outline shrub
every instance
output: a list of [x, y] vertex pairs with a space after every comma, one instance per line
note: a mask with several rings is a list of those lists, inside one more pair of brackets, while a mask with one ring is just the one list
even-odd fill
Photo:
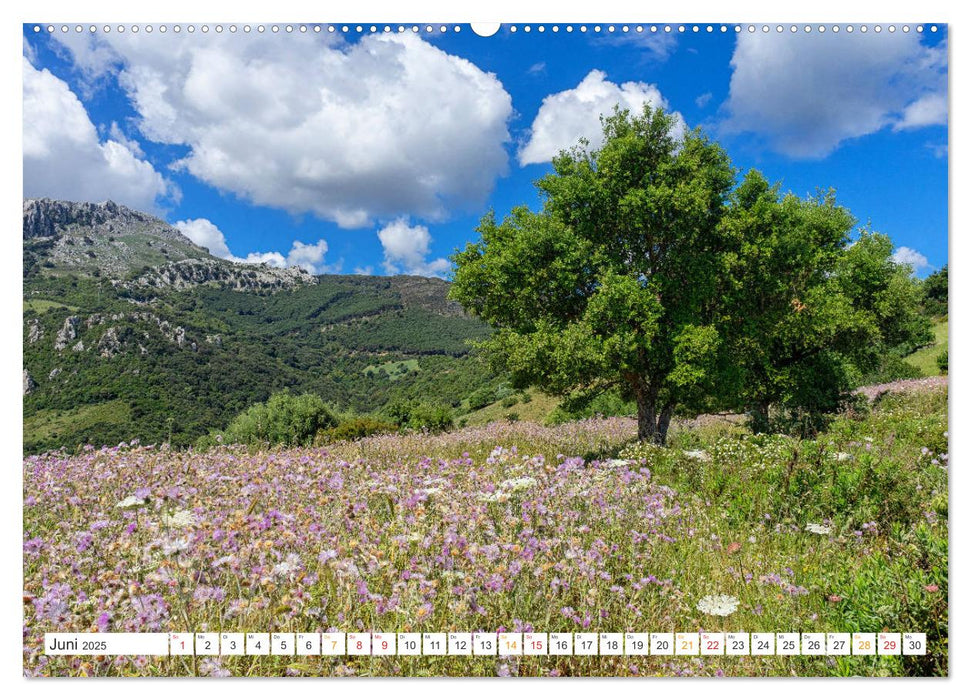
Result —
[[919, 368], [894, 354], [890, 354], [885, 357], [877, 370], [865, 376], [860, 383], [860, 385], [878, 384], [891, 382], [902, 379], [914, 379], [924, 376]]
[[416, 430], [427, 430], [433, 432], [445, 431], [453, 427], [454, 422], [451, 410], [448, 406], [423, 404], [418, 405], [411, 411], [406, 427]]
[[949, 351], [945, 350], [940, 353], [936, 359], [937, 365], [939, 369], [941, 374], [948, 374], [948, 352]]
[[442, 405], [401, 401], [390, 402], [382, 412], [399, 427], [415, 430], [427, 430], [433, 432], [440, 432], [453, 427], [454, 423], [452, 412], [450, 407]]
[[580, 395], [569, 397], [550, 413], [545, 421], [551, 425], [598, 416], [608, 417], [636, 415], [637, 411], [636, 405], [633, 401], [625, 400], [615, 389], [596, 395]]
[[361, 416], [347, 419], [332, 427], [319, 431], [314, 441], [318, 446], [340, 441], [351, 441], [376, 434], [391, 433], [397, 430], [398, 425], [369, 416]]
[[312, 394], [293, 395], [286, 391], [273, 394], [267, 402], [253, 405], [237, 416], [223, 434], [223, 442], [249, 444], [265, 443], [290, 446], [311, 444], [319, 431], [336, 425], [337, 421], [319, 396]]
[[474, 411], [483, 408], [496, 400], [496, 392], [494, 388], [490, 387], [482, 387], [471, 394], [468, 398], [468, 407], [470, 411]]

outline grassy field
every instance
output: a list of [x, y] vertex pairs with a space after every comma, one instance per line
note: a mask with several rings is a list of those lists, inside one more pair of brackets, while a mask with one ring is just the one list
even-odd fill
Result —
[[399, 379], [411, 372], [416, 372], [420, 370], [419, 360], [415, 359], [408, 359], [410, 360], [391, 361], [378, 365], [369, 365], [361, 371], [365, 374], [372, 373], [384, 373], [390, 381], [394, 381]]
[[130, 408], [126, 402], [120, 399], [98, 404], [88, 405], [65, 411], [42, 410], [24, 419], [24, 433], [35, 440], [56, 439], [62, 434], [68, 431], [83, 431], [92, 429], [100, 425], [113, 425], [126, 422], [130, 416]]
[[544, 423], [547, 418], [560, 403], [560, 399], [535, 390], [528, 392], [529, 398], [524, 402], [522, 394], [514, 394], [501, 401], [497, 401], [475, 411], [469, 413], [462, 417], [466, 424], [471, 426], [486, 425], [495, 421], [514, 420]]
[[948, 323], [947, 318], [935, 320], [933, 328], [935, 339], [933, 343], [916, 351], [904, 359], [909, 363], [919, 368], [924, 376], [933, 376], [941, 374], [936, 361], [941, 352], [948, 351]]
[[[162, 675], [359, 675], [852, 676], [946, 675], [948, 671], [948, 467], [946, 390], [883, 396], [868, 414], [839, 417], [813, 441], [750, 433], [729, 422], [680, 427], [667, 448], [638, 444], [633, 419], [595, 419], [555, 426], [502, 422], [445, 433], [375, 436], [326, 448], [262, 451], [231, 447], [196, 454], [145, 447], [91, 449], [75, 457], [52, 453], [24, 459], [24, 665], [27, 675], [157, 676]], [[929, 655], [897, 657], [422, 657], [229, 657], [97, 659], [43, 656], [43, 632], [54, 630], [155, 631], [665, 631], [884, 631], [925, 631]]]
[[45, 299], [28, 299], [23, 302], [24, 311], [38, 314], [42, 314], [51, 309], [58, 309], [70, 312], [74, 312], [78, 311], [78, 307], [62, 303], [62, 302]]

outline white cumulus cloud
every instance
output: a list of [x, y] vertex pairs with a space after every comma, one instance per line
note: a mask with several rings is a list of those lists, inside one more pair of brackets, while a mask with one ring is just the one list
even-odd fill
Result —
[[217, 226], [206, 218], [177, 221], [172, 225], [195, 244], [207, 249], [214, 256], [226, 259], [232, 259], [233, 257], [226, 242], [224, 234]]
[[428, 260], [429, 251], [432, 238], [426, 226], [418, 225], [410, 226], [405, 218], [400, 218], [379, 229], [378, 235], [384, 251], [384, 269], [389, 274], [405, 274], [425, 276], [441, 276], [450, 269], [450, 263], [444, 258]]
[[83, 71], [116, 74], [138, 115], [136, 122], [142, 134], [155, 142], [188, 146], [188, 154], [176, 165], [200, 180], [255, 204], [279, 208], [295, 214], [309, 212], [347, 228], [361, 227], [407, 214], [438, 220], [456, 208], [481, 207], [509, 163], [504, 144], [509, 140], [507, 122], [512, 114], [511, 98], [496, 76], [415, 36], [392, 34], [369, 35], [350, 45], [327, 35], [132, 34], [86, 35], [70, 38], [65, 45]]
[[312, 274], [321, 274], [339, 271], [340, 264], [327, 264], [324, 259], [328, 249], [328, 243], [322, 238], [313, 244], [306, 244], [298, 240], [294, 241], [288, 254], [284, 255], [278, 251], [252, 252], [245, 257], [236, 256], [229, 249], [224, 233], [208, 219], [200, 218], [178, 221], [172, 224], [195, 244], [205, 248], [214, 256], [235, 262], [247, 264], [265, 264], [279, 268], [292, 267], [301, 267]]
[[726, 133], [752, 133], [764, 139], [769, 148], [793, 158], [819, 158], [828, 155], [844, 141], [887, 128], [902, 129], [947, 123], [945, 45], [924, 46], [918, 33], [839, 33], [784, 34], [755, 32], [739, 34], [731, 63], [733, 69], [726, 109], [728, 117], [721, 127]]
[[[641, 112], [645, 104], [668, 109], [668, 104], [656, 86], [640, 82], [627, 82], [619, 85], [608, 80], [606, 74], [599, 70], [592, 70], [575, 88], [548, 95], [544, 100], [532, 124], [529, 139], [519, 150], [518, 157], [521, 165], [549, 162], [558, 152], [576, 145], [581, 138], [586, 139], [594, 150], [603, 144], [600, 116], [613, 114], [615, 106], [637, 113]], [[679, 132], [685, 127], [680, 114], [676, 114]]]
[[139, 210], [157, 211], [159, 198], [178, 195], [174, 185], [164, 177], [145, 159], [136, 144], [121, 138], [116, 126], [107, 139], [102, 141], [83, 104], [65, 82], [46, 69], [37, 70], [25, 56], [23, 60], [23, 156], [24, 196], [95, 202], [110, 199]]
[[892, 256], [893, 261], [902, 265], [910, 265], [915, 272], [930, 267], [928, 259], [917, 250], [905, 246], [901, 246], [895, 250]]

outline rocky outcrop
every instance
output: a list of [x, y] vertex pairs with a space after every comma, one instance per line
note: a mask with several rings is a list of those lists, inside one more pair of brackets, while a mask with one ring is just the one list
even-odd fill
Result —
[[189, 239], [172, 226], [157, 218], [110, 201], [99, 203], [64, 201], [42, 198], [23, 200], [23, 240], [39, 238], [58, 237], [76, 229], [91, 229], [98, 233], [122, 235], [133, 229], [143, 232], [148, 231], [155, 237], [185, 245], [194, 246]]
[[60, 351], [66, 348], [70, 343], [78, 338], [78, 326], [80, 322], [80, 317], [72, 315], [66, 318], [64, 323], [56, 338], [54, 346], [56, 350]]
[[198, 260], [188, 259], [153, 268], [135, 279], [134, 286], [162, 289], [168, 288], [182, 290], [205, 285], [217, 286], [238, 291], [275, 291], [292, 288], [297, 286], [317, 283], [317, 278], [299, 267], [278, 268], [263, 264], [251, 264], [237, 263], [221, 260]]
[[116, 281], [130, 279], [135, 272], [151, 265], [164, 264], [173, 260], [196, 259], [212, 259], [207, 250], [196, 245], [179, 231], [160, 219], [111, 202], [98, 203], [70, 202], [45, 199], [28, 199], [23, 201], [23, 241], [26, 260], [31, 259], [38, 270], [52, 266], [59, 269]]
[[25, 396], [31, 394], [38, 386], [26, 368], [23, 368], [23, 395]]
[[[82, 352], [88, 347], [80, 336], [82, 328], [86, 331], [111, 323], [102, 333], [94, 346], [100, 356], [107, 359], [125, 351], [133, 334], [137, 334], [145, 340], [151, 340], [151, 335], [148, 331], [133, 326], [134, 322], [153, 325], [164, 339], [180, 348], [188, 348], [194, 351], [198, 351], [198, 344], [188, 337], [185, 327], [175, 325], [153, 313], [144, 311], [105, 314], [97, 313], [85, 318], [75, 315], [66, 318], [56, 338], [55, 349], [61, 351], [75, 343], [71, 349], [75, 352]], [[221, 337], [217, 335], [206, 335], [206, 343], [221, 346]], [[140, 342], [136, 345], [139, 353], [143, 355], [149, 354], [148, 348]]]
[[460, 304], [447, 298], [449, 283], [442, 279], [405, 275], [397, 275], [389, 279], [390, 287], [398, 293], [405, 308], [418, 308], [430, 311], [445, 316], [466, 316], [465, 312]]
[[38, 319], [30, 319], [28, 322], [28, 343], [33, 344], [42, 339], [44, 335], [43, 329]]
[[53, 368], [49, 374], [48, 379], [51, 380], [55, 379], [58, 376], [63, 372], [60, 368]]
[[122, 348], [121, 342], [119, 338], [117, 328], [113, 327], [109, 327], [101, 337], [98, 344], [98, 348], [100, 356], [107, 359], [115, 356]]
[[204, 248], [195, 244], [178, 230], [160, 219], [109, 201], [101, 203], [71, 202], [43, 199], [24, 199], [23, 204], [23, 236], [26, 259], [30, 258], [38, 270], [49, 266], [109, 280], [113, 286], [129, 289], [146, 288], [183, 290], [203, 285], [211, 285], [241, 291], [272, 292], [318, 282], [315, 277], [301, 268], [277, 268], [264, 264], [239, 263], [214, 257]]

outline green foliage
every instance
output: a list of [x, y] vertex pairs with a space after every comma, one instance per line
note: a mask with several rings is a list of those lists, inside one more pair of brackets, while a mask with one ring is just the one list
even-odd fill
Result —
[[943, 316], [948, 314], [948, 267], [946, 263], [941, 269], [930, 274], [923, 282], [923, 306], [926, 314], [936, 316]]
[[849, 246], [854, 220], [849, 212], [836, 204], [833, 192], [803, 200], [791, 195], [783, 196], [756, 171], [749, 172], [734, 193], [721, 229], [733, 241], [731, 253], [726, 256], [726, 303], [718, 327], [724, 342], [721, 396], [727, 407], [751, 411], [756, 430], [768, 430], [770, 406], [800, 432], [817, 430], [864, 375], [898, 378], [914, 374], [899, 358], [930, 338], [930, 323], [920, 312], [920, 289], [907, 268], [893, 263], [891, 241], [885, 236], [866, 230]]
[[440, 432], [452, 428], [454, 424], [454, 418], [451, 410], [448, 406], [430, 404], [426, 402], [410, 401], [394, 401], [385, 407], [382, 412], [396, 425], [402, 428], [419, 431]]
[[291, 446], [310, 445], [320, 431], [336, 426], [337, 420], [318, 395], [310, 394], [294, 395], [284, 391], [273, 394], [267, 402], [255, 404], [236, 417], [222, 434], [223, 442], [231, 444], [263, 444]]
[[941, 374], [948, 374], [948, 352], [946, 349], [940, 353], [937, 358], [937, 365]]
[[618, 390], [610, 390], [591, 395], [577, 394], [566, 398], [548, 417], [546, 422], [550, 424], [558, 424], [598, 416], [608, 417], [619, 416], [628, 416], [636, 414], [637, 406], [634, 401], [624, 399]]
[[936, 318], [933, 324], [934, 341], [918, 349], [904, 358], [910, 364], [918, 368], [923, 376], [933, 376], [940, 373], [940, 369], [937, 363], [937, 358], [943, 353], [947, 351], [949, 346], [948, 329], [948, 316]]
[[[39, 385], [24, 401], [24, 451], [30, 453], [88, 443], [115, 444], [137, 438], [145, 444], [167, 442], [177, 446], [189, 445], [228, 423], [241, 412], [280, 390], [321, 395], [342, 411], [370, 414], [395, 399], [456, 406], [480, 388], [496, 385], [494, 372], [469, 349], [464, 339], [488, 336], [487, 325], [464, 316], [444, 297], [448, 284], [440, 280], [321, 275], [319, 283], [269, 293], [245, 292], [202, 286], [179, 291], [126, 289], [74, 274], [53, 276], [34, 275], [24, 280], [24, 364]], [[67, 316], [74, 314], [82, 320], [77, 331], [86, 351], [55, 350], [52, 345]], [[77, 409], [116, 401], [123, 407], [95, 429], [87, 422], [72, 421]], [[119, 354], [106, 359], [96, 350], [100, 339], [110, 325], [126, 340]], [[184, 327], [187, 341], [180, 347], [154, 321], [131, 317], [133, 312], [152, 314], [172, 329]], [[372, 328], [384, 327], [379, 345], [358, 327], [366, 317]], [[34, 344], [28, 341], [29, 326], [36, 320], [44, 336]], [[393, 328], [406, 328], [407, 333], [395, 342]], [[98, 313], [104, 318], [102, 323], [87, 323]], [[107, 317], [125, 313], [122, 320]]]
[[[697, 440], [693, 431], [678, 432], [672, 439], [672, 449], [663, 450], [644, 442], [625, 449], [620, 456], [645, 460], [655, 479], [705, 500], [719, 501], [726, 518], [735, 525], [761, 521], [767, 513], [772, 522], [832, 520], [837, 529], [855, 530], [860, 523], [876, 522], [882, 530], [922, 520], [924, 507], [912, 494], [943, 489], [946, 482], [947, 424], [947, 395], [943, 390], [910, 395], [900, 394], [884, 397], [872, 412], [860, 418], [848, 415], [837, 418], [816, 439], [798, 439], [782, 435], [750, 434], [728, 431], [709, 439]], [[705, 455], [690, 452], [702, 446]], [[943, 469], [931, 460], [945, 460]]]
[[450, 295], [468, 310], [499, 329], [484, 343], [498, 370], [509, 372], [516, 387], [535, 385], [556, 395], [616, 386], [639, 401], [642, 435], [663, 442], [671, 413], [676, 405], [697, 401], [713, 379], [708, 356], [718, 342], [712, 330], [709, 302], [714, 292], [721, 244], [716, 227], [734, 175], [724, 150], [695, 131], [675, 139], [674, 118], [648, 106], [639, 116], [623, 110], [603, 119], [604, 145], [593, 152], [584, 143], [553, 158], [553, 172], [536, 183], [545, 201], [539, 213], [520, 206], [500, 223], [489, 213], [477, 228], [482, 238], [454, 256], [457, 269]]
[[467, 398], [467, 403], [469, 411], [473, 411], [478, 410], [494, 402], [497, 397], [496, 388], [489, 386], [478, 389]]
[[370, 416], [357, 416], [341, 420], [338, 425], [319, 431], [315, 438], [314, 445], [325, 445], [340, 441], [351, 441], [371, 435], [396, 432], [399, 427], [395, 424]]
[[926, 375], [921, 369], [910, 362], [893, 354], [885, 356], [874, 371], [864, 376], [862, 383], [866, 385], [892, 382], [897, 380], [919, 378]]

